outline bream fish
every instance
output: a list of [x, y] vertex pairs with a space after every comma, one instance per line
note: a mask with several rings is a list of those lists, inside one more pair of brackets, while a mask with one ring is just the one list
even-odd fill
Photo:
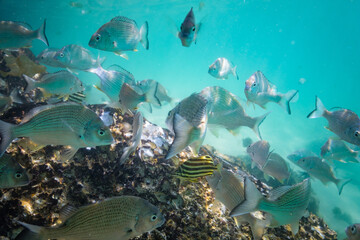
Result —
[[30, 181], [29, 176], [24, 168], [20, 166], [20, 165], [15, 159], [15, 157], [13, 157], [7, 154], [4, 154], [0, 159], [0, 189], [18, 187], [27, 185]]
[[214, 63], [209, 66], [208, 73], [215, 78], [223, 80], [228, 79], [229, 74], [233, 75], [238, 81], [239, 79], [239, 78], [236, 72], [236, 66], [233, 66], [228, 59], [224, 58], [217, 58]]

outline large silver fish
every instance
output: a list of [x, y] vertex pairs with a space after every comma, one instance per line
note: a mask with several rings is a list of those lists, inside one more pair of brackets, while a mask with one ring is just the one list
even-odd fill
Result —
[[328, 122], [328, 129], [333, 132], [337, 135], [343, 140], [350, 143], [355, 145], [360, 146], [360, 120], [357, 114], [352, 111], [348, 109], [343, 109], [331, 112], [327, 110], [321, 101], [317, 96], [316, 99], [316, 104], [315, 102], [316, 108], [306, 117], [311, 118], [315, 118], [324, 117]]
[[38, 240], [53, 239], [76, 240], [125, 240], [139, 236], [163, 225], [165, 220], [159, 209], [144, 199], [133, 196], [121, 196], [111, 198], [77, 209], [72, 209], [63, 223], [58, 227], [42, 227], [20, 222], [19, 223], [38, 235]]
[[29, 184], [30, 180], [26, 170], [19, 165], [14, 158], [7, 154], [4, 154], [0, 159], [0, 189], [7, 188], [12, 188], [22, 186]]
[[325, 144], [321, 147], [321, 157], [322, 157], [327, 160], [331, 160], [329, 161], [335, 160], [347, 163], [351, 162], [352, 163], [359, 163], [359, 152], [353, 150], [348, 146], [341, 140], [333, 139], [329, 138]]
[[5, 21], [0, 21], [0, 49], [9, 49], [25, 47], [31, 47], [32, 42], [34, 39], [38, 39], [44, 42], [48, 47], [49, 45], [47, 38], [45, 34], [46, 18], [43, 24], [38, 30], [32, 30], [29, 25], [21, 22]]
[[178, 32], [178, 36], [181, 41], [183, 47], [189, 47], [193, 41], [196, 45], [196, 40], [198, 33], [200, 29], [201, 23], [197, 24], [195, 22], [195, 17], [193, 12], [193, 8], [191, 8], [191, 9], [187, 15], [186, 16], [180, 28], [180, 32]]
[[62, 155], [62, 160], [68, 160], [74, 155], [79, 148], [89, 147], [93, 147], [112, 144], [114, 140], [109, 129], [94, 112], [83, 105], [75, 103], [60, 103], [60, 104], [40, 106], [33, 109], [27, 114], [19, 125], [11, 124], [6, 122], [0, 121], [0, 133], [1, 137], [0, 150], [0, 155], [3, 154], [13, 139], [20, 137], [28, 137], [34, 142], [40, 145], [62, 145], [71, 146]]
[[353, 224], [349, 226], [345, 229], [345, 232], [348, 238], [347, 240], [360, 240], [360, 223], [356, 223], [354, 224]]
[[261, 71], [257, 71], [246, 81], [245, 86], [245, 94], [248, 101], [256, 104], [264, 108], [267, 103], [274, 102], [287, 109], [288, 114], [291, 114], [290, 103], [294, 98], [297, 95], [298, 91], [294, 90], [290, 90], [287, 94], [283, 94], [276, 92], [276, 87], [270, 83], [268, 79], [264, 75]]
[[[252, 129], [261, 140], [261, 136], [259, 131], [259, 127], [269, 113], [258, 117], [250, 117], [245, 113], [244, 109], [235, 95], [223, 88], [218, 86], [214, 87], [206, 87], [199, 93], [210, 103], [208, 104], [209, 118], [208, 122], [210, 130], [215, 129], [220, 126], [226, 128], [230, 133], [236, 134], [236, 130], [237, 130], [242, 126], [246, 126]], [[215, 135], [218, 134], [214, 131]]]
[[197, 154], [200, 147], [205, 137], [206, 133], [208, 117], [207, 114], [207, 107], [208, 101], [203, 97], [199, 94], [195, 93], [190, 96], [184, 99], [173, 109], [169, 111], [166, 123], [170, 131], [174, 133], [175, 135], [174, 141], [170, 147], [166, 156], [166, 159], [168, 159], [180, 152], [188, 146], [190, 146], [194, 153]]
[[284, 186], [271, 190], [268, 197], [266, 198], [262, 195], [251, 180], [247, 177], [245, 177], [245, 200], [232, 210], [230, 214], [233, 217], [260, 210], [270, 214], [272, 218], [270, 227], [277, 227], [283, 225], [290, 224], [292, 231], [294, 235], [298, 232], [300, 219], [306, 212], [309, 202], [311, 189], [310, 184], [310, 180], [306, 179], [300, 183], [292, 186]]
[[253, 169], [256, 165], [259, 169], [262, 169], [269, 157], [270, 153], [270, 145], [267, 141], [263, 140], [261, 140], [256, 142], [255, 142], [248, 146], [247, 148], [247, 152], [251, 158], [252, 162], [252, 167]]
[[124, 164], [128, 157], [134, 152], [141, 142], [141, 138], [143, 126], [143, 115], [140, 113], [142, 112], [137, 112], [134, 117], [133, 120], [133, 124], [132, 129], [133, 135], [131, 140], [129, 146], [124, 148], [123, 153], [120, 159], [120, 164]]
[[137, 46], [139, 42], [143, 45], [145, 49], [149, 49], [148, 30], [149, 32], [148, 22], [146, 21], [139, 30], [135, 21], [126, 17], [122, 16], [117, 16], [110, 21], [101, 26], [92, 36], [89, 42], [89, 46], [101, 50], [113, 52], [123, 57], [127, 58], [126, 54], [122, 53], [124, 51], [136, 51]]
[[55, 57], [56, 53], [61, 49], [53, 48], [48, 48], [44, 50], [37, 56], [37, 61], [42, 64], [44, 64], [53, 67], [66, 68], [66, 67], [62, 62], [55, 59]]
[[217, 58], [214, 63], [209, 66], [208, 73], [215, 78], [223, 80], [228, 79], [229, 74], [232, 74], [238, 81], [239, 79], [239, 78], [236, 72], [236, 66], [233, 66], [228, 59], [224, 58]]
[[[210, 186], [214, 193], [217, 200], [224, 204], [226, 208], [230, 211], [236, 207], [245, 200], [244, 178], [227, 170], [221, 170], [220, 172], [214, 171], [213, 176], [207, 176], [206, 178]], [[238, 227], [239, 225], [249, 223], [255, 240], [261, 239], [261, 238], [265, 231], [265, 227], [270, 224], [269, 219], [262, 220], [255, 217], [250, 213], [234, 217], [235, 221]]]

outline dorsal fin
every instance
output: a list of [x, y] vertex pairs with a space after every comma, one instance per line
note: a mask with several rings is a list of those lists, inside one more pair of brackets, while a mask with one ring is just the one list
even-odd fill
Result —
[[273, 201], [277, 200], [280, 197], [290, 190], [293, 187], [291, 186], [281, 186], [277, 188], [270, 191], [268, 196], [268, 200]]
[[131, 24], [135, 24], [133, 25], [137, 26], [136, 22], [133, 20], [123, 16], [116, 16], [118, 17], [113, 17], [115, 18], [111, 19], [111, 22], [123, 22]]
[[135, 83], [135, 79], [133, 75], [133, 74], [128, 71], [120, 66], [116, 64], [114, 64], [106, 68], [106, 70], [110, 70], [117, 71], [123, 73], [129, 77], [130, 78], [134, 80]]
[[60, 211], [59, 215], [59, 219], [63, 222], [64, 222], [78, 211], [78, 208], [74, 207], [76, 206], [69, 205], [67, 205], [63, 207]]

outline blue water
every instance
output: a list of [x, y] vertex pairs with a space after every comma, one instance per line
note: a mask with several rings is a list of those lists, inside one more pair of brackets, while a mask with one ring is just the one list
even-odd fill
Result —
[[[35, 28], [39, 28], [45, 17], [47, 21], [46, 33], [51, 47], [61, 47], [68, 44], [77, 44], [87, 48], [97, 56], [106, 57], [105, 66], [118, 64], [133, 73], [137, 81], [150, 78], [158, 81], [167, 88], [171, 97], [180, 100], [208, 86], [221, 86], [244, 99], [244, 82], [257, 70], [261, 70], [280, 92], [284, 93], [291, 89], [299, 89], [299, 100], [292, 104], [292, 115], [287, 115], [283, 108], [270, 103], [265, 111], [259, 107], [245, 106], [248, 114], [252, 116], [262, 115], [267, 111], [272, 111], [260, 128], [263, 138], [271, 143], [271, 148], [285, 157], [294, 151], [306, 148], [319, 154], [322, 145], [332, 133], [325, 129], [326, 119], [306, 119], [307, 114], [314, 109], [315, 95], [319, 96], [326, 107], [341, 107], [348, 108], [359, 114], [360, 67], [360, 2], [355, 0], [299, 0], [283, 1], [279, 0], [267, 1], [254, 0], [234, 1], [203, 1], [205, 7], [199, 12], [199, 1], [184, 1], [92, 0], [76, 1], [75, 8], [71, 1], [31, 1], [27, 0], [13, 1], [0, 0], [1, 19], [27, 22]], [[139, 25], [149, 21], [149, 35], [150, 47], [147, 51], [139, 45], [138, 52], [130, 52], [128, 61], [109, 52], [98, 51], [87, 46], [92, 34], [103, 24], [119, 14], [136, 20]], [[332, 209], [336, 206], [352, 216], [354, 222], [360, 222], [359, 190], [360, 178], [360, 165], [335, 163], [337, 178], [353, 178], [352, 182], [344, 188], [340, 197], [334, 184], [326, 186], [314, 179], [312, 185], [320, 201], [320, 214], [330, 226], [338, 232], [340, 240], [344, 235], [345, 222], [333, 216]], [[242, 144], [242, 139], [248, 136], [255, 139], [254, 132], [244, 128], [237, 137], [222, 130], [219, 139], [208, 133], [205, 142], [214, 146], [221, 152], [234, 155], [246, 154]], [[182, 47], [180, 41], [174, 34], [191, 7], [194, 7], [196, 21], [203, 23], [196, 43], [188, 48]], [[226, 57], [237, 66], [240, 82], [233, 78], [223, 81], [211, 77], [207, 72], [209, 66], [217, 57]], [[167, 113], [173, 106], [169, 105], [150, 114], [145, 111], [145, 116], [151, 121], [164, 127]], [[92, 104], [106, 102], [106, 96], [92, 89], [88, 101]], [[90, 86], [100, 80], [94, 74], [81, 72], [79, 76], [84, 83]], [[32, 50], [36, 55], [46, 47], [41, 41], [34, 41]], [[305, 79], [305, 84], [300, 84], [299, 79]], [[48, 72], [57, 70], [49, 67]]]

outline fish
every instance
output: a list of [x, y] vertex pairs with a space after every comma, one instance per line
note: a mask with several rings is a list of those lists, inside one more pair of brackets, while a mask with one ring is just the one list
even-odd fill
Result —
[[4, 154], [0, 159], [0, 189], [19, 187], [28, 185], [30, 182], [30, 178], [26, 171], [15, 159], [15, 158], [7, 154]]
[[342, 109], [331, 112], [327, 110], [320, 99], [316, 95], [315, 102], [315, 106], [316, 104], [315, 110], [308, 114], [307, 118], [315, 118], [324, 117], [328, 121], [328, 125], [327, 129], [335, 133], [338, 137], [347, 142], [355, 145], [360, 146], [360, 120], [357, 114], [352, 111], [348, 109]]
[[[157, 99], [161, 102], [161, 106], [162, 105], [165, 103], [172, 103], [172, 101], [173, 101], [171, 97], [169, 97], [168, 93], [164, 86], [163, 86], [158, 82], [154, 80], [150, 79], [147, 79], [137, 82], [137, 86], [144, 92], [148, 92], [149, 91], [153, 88], [157, 90], [155, 90], [155, 95]], [[158, 105], [153, 105], [156, 107], [161, 107]]]
[[180, 152], [188, 146], [189, 146], [195, 155], [197, 154], [206, 134], [208, 117], [207, 112], [207, 107], [208, 101], [198, 93], [194, 93], [180, 102], [168, 113], [166, 120], [166, 124], [171, 132], [175, 135], [174, 139], [171, 145], [165, 158], [168, 159], [174, 156]]
[[190, 46], [193, 41], [196, 45], [196, 42], [197, 36], [201, 27], [201, 23], [196, 24], [195, 21], [195, 16], [193, 12], [193, 8], [189, 11], [181, 25], [180, 30], [178, 33], [178, 38], [181, 40], [182, 46], [186, 47], [190, 47]]
[[96, 59], [93, 58], [93, 55], [89, 50], [82, 47], [78, 45], [72, 44], [65, 46], [58, 51], [56, 53], [54, 57], [57, 61], [61, 62], [66, 68], [74, 70], [90, 71], [91, 69], [96, 68], [105, 60], [100, 58]]
[[0, 21], [0, 49], [13, 49], [25, 47], [31, 47], [33, 39], [38, 39], [45, 43], [48, 47], [49, 45], [46, 35], [45, 36], [46, 18], [41, 26], [38, 30], [33, 30], [27, 23], [11, 21]]
[[321, 147], [321, 157], [322, 157], [327, 160], [335, 160], [347, 163], [359, 163], [358, 156], [359, 158], [359, 152], [353, 150], [348, 146], [341, 140], [333, 139], [329, 138], [325, 144]]
[[321, 181], [325, 185], [329, 183], [330, 182], [332, 182], [337, 186], [339, 195], [340, 195], [343, 189], [343, 187], [351, 181], [351, 179], [340, 179], [336, 178], [332, 168], [322, 159], [316, 156], [310, 156], [306, 157], [303, 157], [293, 162], [307, 172], [310, 176], [315, 178]]
[[295, 100], [295, 96], [298, 94], [298, 90], [289, 90], [286, 94], [278, 93], [276, 90], [276, 86], [270, 83], [269, 81], [261, 71], [257, 71], [246, 80], [245, 85], [245, 90], [244, 88], [245, 95], [248, 101], [256, 104], [265, 109], [266, 104], [270, 102], [274, 102], [285, 108], [288, 114], [291, 114], [290, 103]]
[[65, 219], [61, 225], [57, 227], [44, 227], [33, 225], [19, 221], [17, 222], [37, 234], [40, 240], [51, 239], [80, 240], [78, 239], [97, 240], [125, 240], [139, 236], [146, 232], [149, 232], [163, 225], [165, 220], [158, 207], [154, 206], [146, 200], [139, 197], [123, 195], [125, 196], [112, 197], [87, 206], [81, 207], [77, 209], [68, 207], [67, 213], [62, 217]]
[[127, 55], [122, 52], [127, 51], [137, 51], [137, 46], [139, 41], [147, 51], [149, 48], [149, 42], [148, 38], [149, 26], [147, 21], [138, 29], [137, 23], [133, 20], [123, 16], [117, 16], [112, 19], [108, 22], [101, 26], [92, 36], [88, 44], [90, 47], [101, 50], [106, 51], [112, 52], [123, 57], [127, 59]]
[[256, 211], [263, 211], [271, 215], [271, 222], [269, 227], [276, 227], [289, 224], [294, 235], [298, 232], [299, 226], [299, 221], [302, 216], [306, 214], [306, 209], [309, 203], [311, 188], [310, 180], [306, 179], [299, 183], [291, 186], [282, 186], [272, 190], [269, 192], [269, 196], [265, 198], [256, 187], [254, 183], [246, 176], [244, 181], [245, 189], [245, 200], [238, 205], [230, 212], [230, 216], [234, 217]]
[[108, 110], [107, 112], [103, 112], [103, 113], [100, 117], [100, 118], [106, 126], [110, 126], [114, 123], [113, 114], [112, 116]]
[[259, 129], [259, 127], [265, 119], [269, 113], [263, 115], [258, 117], [251, 117], [247, 115], [244, 109], [239, 101], [236, 96], [227, 90], [218, 86], [213, 87], [206, 87], [199, 93], [209, 102], [208, 107], [208, 119], [209, 129], [217, 136], [216, 130], [219, 126], [227, 129], [231, 133], [235, 135], [237, 134], [236, 132], [240, 127], [245, 126], [251, 128], [260, 140], [261, 136]]
[[133, 120], [133, 135], [131, 140], [129, 146], [124, 148], [123, 153], [120, 159], [120, 163], [121, 165], [125, 163], [125, 162], [128, 158], [136, 149], [141, 143], [141, 139], [143, 127], [143, 115], [140, 113], [142, 112], [137, 112], [134, 117]]
[[130, 113], [135, 110], [137, 110], [139, 105], [141, 104], [142, 106], [146, 107], [149, 112], [153, 112], [150, 104], [162, 105], [161, 104], [160, 100], [156, 97], [156, 89], [151, 89], [151, 90], [147, 92], [143, 92], [139, 87], [135, 86], [130, 86], [129, 84], [125, 83], [124, 83], [121, 88], [119, 98], [120, 108], [123, 112], [127, 112]]
[[67, 70], [63, 70], [52, 73], [43, 74], [38, 81], [28, 76], [24, 75], [23, 76], [27, 83], [27, 87], [26, 87], [24, 92], [27, 93], [34, 89], [39, 88], [47, 93], [53, 95], [68, 96], [74, 93], [80, 92], [85, 90], [85, 89], [81, 81], [75, 76]]
[[18, 95], [18, 91], [17, 89], [13, 89], [10, 94], [11, 95], [7, 96], [3, 94], [0, 93], [0, 113], [2, 113], [9, 109], [13, 104], [14, 103], [22, 104], [23, 102]]
[[65, 66], [61, 61], [58, 61], [55, 57], [56, 53], [61, 49], [53, 48], [47, 48], [43, 50], [36, 58], [39, 63], [47, 65], [53, 67], [66, 68], [66, 64]]
[[348, 240], [360, 240], [360, 223], [356, 223], [354, 224], [353, 224], [349, 226], [345, 229], [345, 232], [348, 238]]
[[[214, 171], [213, 175], [210, 176], [206, 176], [206, 180], [208, 181], [209, 185], [214, 193], [217, 200], [224, 204], [226, 208], [230, 211], [240, 204], [241, 202], [245, 200], [244, 178], [238, 174], [236, 174], [224, 169], [223, 168], [220, 172]], [[233, 217], [238, 227], [242, 224], [249, 223], [255, 240], [260, 240], [265, 231], [265, 229], [270, 223], [269, 218], [259, 219], [250, 213], [246, 214]]]
[[260, 140], [248, 146], [246, 150], [250, 157], [251, 157], [252, 163], [252, 167], [253, 169], [256, 165], [259, 169], [262, 169], [267, 161], [270, 155], [270, 150], [269, 152], [270, 146], [270, 145], [267, 141], [263, 140]]
[[334, 207], [332, 210], [333, 215], [334, 219], [342, 220], [343, 221], [350, 225], [351, 224], [353, 223], [353, 220], [351, 216], [348, 212], [343, 211], [340, 207]]
[[68, 102], [67, 103], [51, 104], [34, 108], [24, 117], [19, 125], [8, 123], [0, 120], [0, 134], [1, 138], [0, 147], [0, 156], [2, 156], [14, 138], [23, 137], [27, 137], [37, 144], [42, 145], [53, 145], [70, 146], [61, 155], [61, 161], [69, 160], [76, 153], [79, 148], [90, 147], [113, 144], [114, 140], [109, 129], [93, 111], [81, 104]]
[[108, 105], [113, 107], [118, 108], [119, 98], [120, 92], [123, 84], [126, 83], [132, 86], [137, 85], [134, 76], [128, 71], [115, 64], [105, 69], [100, 66], [96, 68], [90, 70], [90, 72], [94, 73], [101, 79], [100, 85], [95, 85], [96, 88], [104, 93], [109, 97], [110, 101]]
[[182, 164], [180, 166], [176, 171], [174, 175], [176, 177], [182, 180], [186, 180], [192, 182], [197, 182], [200, 177], [203, 177], [211, 175], [216, 171], [220, 171], [221, 167], [221, 164], [219, 164], [215, 165], [213, 160], [210, 155], [206, 155], [204, 156], [200, 156], [191, 158], [187, 160]]
[[289, 178], [290, 177], [290, 173], [289, 168], [286, 162], [279, 154], [271, 152], [268, 158], [265, 163], [260, 169], [264, 174], [265, 179], [268, 180], [268, 176], [270, 176], [278, 180], [279, 182], [284, 183], [284, 180]]
[[247, 137], [245, 138], [244, 138], [242, 142], [243, 142], [243, 147], [247, 147], [246, 148], [252, 144], [253, 142], [253, 140], [251, 138]]
[[215, 78], [223, 80], [228, 79], [229, 74], [232, 74], [238, 81], [239, 79], [239, 78], [236, 72], [236, 66], [232, 66], [232, 65], [228, 59], [224, 58], [217, 58], [214, 63], [213, 63], [209, 66], [208, 73]]

